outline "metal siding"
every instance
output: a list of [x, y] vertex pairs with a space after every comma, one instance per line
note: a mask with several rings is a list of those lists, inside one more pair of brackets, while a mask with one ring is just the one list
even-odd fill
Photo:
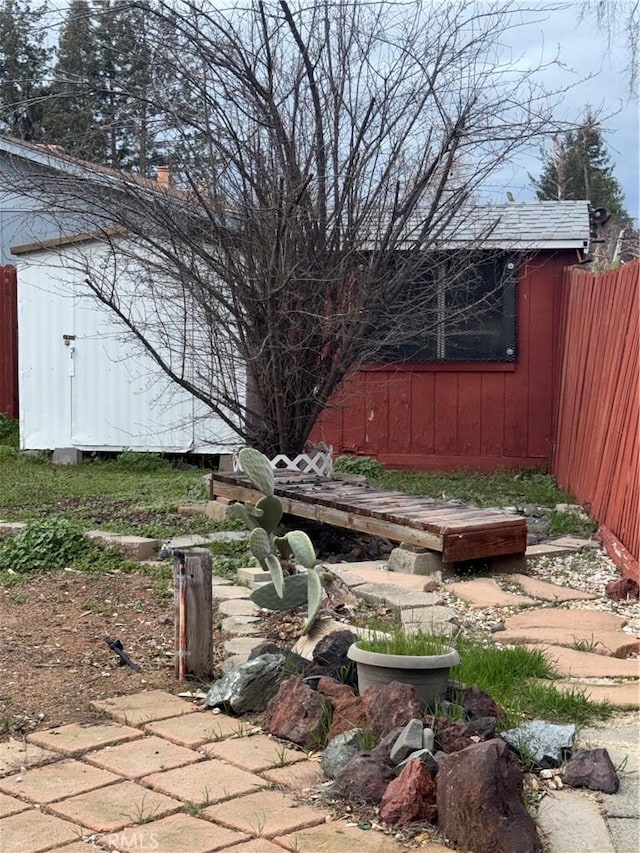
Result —
[[[147, 355], [127, 337], [127, 331], [108, 311], [83, 292], [83, 271], [74, 267], [80, 257], [90, 265], [104, 263], [103, 249], [96, 243], [57, 252], [38, 252], [24, 257], [19, 268], [20, 310], [20, 372], [22, 443], [25, 448], [75, 447], [87, 450], [120, 450], [126, 448], [151, 451], [180, 452], [223, 452], [240, 442], [219, 419], [209, 416], [197, 432], [206, 433], [209, 441], [196, 441], [194, 430], [196, 402], [189, 394], [170, 381]], [[62, 335], [76, 335], [75, 340], [66, 347]]]

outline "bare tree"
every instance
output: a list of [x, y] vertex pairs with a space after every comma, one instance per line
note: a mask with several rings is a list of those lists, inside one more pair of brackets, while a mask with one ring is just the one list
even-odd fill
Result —
[[[536, 85], [536, 70], [524, 70], [501, 59], [496, 40], [511, 26], [509, 6], [470, 2], [409, 4], [326, 2], [295, 9], [286, 2], [254, 3], [235, 11], [221, 10], [213, 0], [183, 0], [177, 5], [158, 0], [148, 7], [147, 39], [156, 39], [154, 55], [163, 57], [162, 88], [153, 95], [152, 111], [164, 115], [164, 141], [172, 150], [172, 185], [161, 190], [133, 177], [114, 183], [106, 172], [65, 182], [68, 201], [90, 211], [114, 255], [109, 262], [87, 264], [86, 283], [98, 300], [113, 310], [164, 371], [237, 431], [239, 438], [269, 453], [299, 451], [342, 380], [361, 363], [402, 357], [418, 338], [438, 330], [444, 305], [450, 320], [491, 309], [502, 283], [477, 296], [469, 283], [470, 253], [446, 251], [463, 232], [480, 248], [495, 224], [488, 216], [477, 231], [476, 193], [486, 178], [524, 147], [536, 144], [552, 130], [553, 99]], [[442, 281], [451, 295], [457, 288], [468, 297], [443, 296]], [[516, 26], [527, 12], [518, 4]], [[55, 204], [64, 204], [59, 185]]]

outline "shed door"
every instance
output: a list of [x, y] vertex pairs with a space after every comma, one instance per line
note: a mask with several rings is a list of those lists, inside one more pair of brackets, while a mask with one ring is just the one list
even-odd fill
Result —
[[192, 448], [194, 424], [194, 399], [170, 383], [151, 359], [127, 338], [126, 330], [107, 308], [98, 305], [93, 298], [78, 289], [74, 303], [74, 339], [71, 344], [71, 444], [76, 447], [90, 449], [124, 449], [184, 452]]

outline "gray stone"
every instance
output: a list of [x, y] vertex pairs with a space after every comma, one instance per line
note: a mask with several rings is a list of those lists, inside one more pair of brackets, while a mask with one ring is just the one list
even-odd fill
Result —
[[197, 534], [188, 534], [190, 535], [179, 536], [171, 538], [163, 543], [163, 549], [175, 549], [182, 550], [205, 544], [208, 540], [205, 536]]
[[263, 655], [239, 666], [214, 683], [208, 693], [204, 703], [209, 707], [228, 707], [236, 714], [265, 710], [269, 701], [277, 692], [279, 684], [285, 673], [285, 663], [286, 659], [284, 655]]
[[422, 733], [422, 748], [431, 752], [433, 751], [434, 746], [435, 736], [434, 732], [431, 728], [425, 727]]
[[515, 729], [502, 732], [500, 737], [523, 757], [531, 761], [537, 766], [543, 768], [557, 767], [561, 764], [567, 751], [571, 750], [574, 741], [576, 728], [574, 724], [562, 725], [553, 724], [540, 720], [535, 720]]
[[219, 531], [208, 534], [206, 536], [207, 541], [214, 542], [240, 542], [248, 540], [249, 535], [248, 531], [240, 530], [242, 531]]
[[423, 724], [421, 719], [411, 719], [404, 727], [396, 740], [390, 753], [390, 759], [392, 764], [396, 765], [403, 761], [409, 754], [423, 748]]
[[400, 610], [419, 607], [428, 607], [442, 604], [442, 597], [435, 594], [402, 589], [391, 583], [366, 583], [354, 588], [356, 595], [366, 601], [378, 604], [384, 604], [391, 607], [396, 607]]
[[260, 613], [260, 608], [253, 602], [249, 599], [230, 599], [228, 600], [218, 600], [217, 608], [219, 613], [225, 616], [249, 616], [258, 617]]
[[227, 653], [231, 655], [239, 654], [240, 655], [250, 655], [255, 647], [267, 641], [265, 637], [255, 636], [237, 636], [224, 642], [224, 648]]
[[565, 785], [576, 788], [586, 788], [612, 794], [618, 791], [620, 784], [617, 774], [606, 749], [600, 748], [592, 750], [579, 750], [574, 753], [564, 769], [562, 780]]
[[404, 547], [397, 547], [392, 550], [389, 556], [388, 565], [389, 572], [397, 572], [422, 575], [429, 575], [435, 572], [442, 571], [443, 567], [442, 554], [434, 551], [428, 551], [418, 552], [410, 550]]
[[53, 463], [59, 465], [79, 465], [82, 461], [83, 456], [82, 451], [76, 448], [57, 448], [53, 450], [52, 461]]
[[553, 796], [544, 797], [539, 804], [536, 820], [545, 837], [548, 853], [606, 853], [616, 853], [605, 822], [600, 813], [598, 804], [577, 791], [562, 790], [554, 792]]
[[437, 775], [439, 768], [439, 762], [433, 754], [431, 750], [423, 748], [411, 753], [401, 762], [395, 767], [396, 773], [401, 773], [404, 768], [409, 762], [417, 759], [423, 762], [429, 770], [431, 776], [433, 779]]
[[224, 618], [221, 623], [221, 629], [226, 632], [231, 634], [236, 637], [245, 637], [259, 634], [262, 627], [249, 617], [244, 617], [230, 616]]
[[327, 744], [324, 750], [321, 760], [321, 766], [327, 778], [331, 779], [335, 778], [342, 769], [355, 754], [360, 751], [361, 747], [362, 737], [364, 733], [362, 729], [357, 728], [342, 733], [331, 739]]

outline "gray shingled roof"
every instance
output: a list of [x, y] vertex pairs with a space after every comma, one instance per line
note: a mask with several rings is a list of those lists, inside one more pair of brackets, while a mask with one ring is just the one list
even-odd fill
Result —
[[528, 203], [511, 203], [479, 205], [464, 214], [448, 229], [442, 244], [443, 248], [466, 245], [474, 245], [491, 248], [522, 250], [531, 249], [564, 249], [569, 248], [588, 249], [590, 234], [589, 201], [544, 201]]

